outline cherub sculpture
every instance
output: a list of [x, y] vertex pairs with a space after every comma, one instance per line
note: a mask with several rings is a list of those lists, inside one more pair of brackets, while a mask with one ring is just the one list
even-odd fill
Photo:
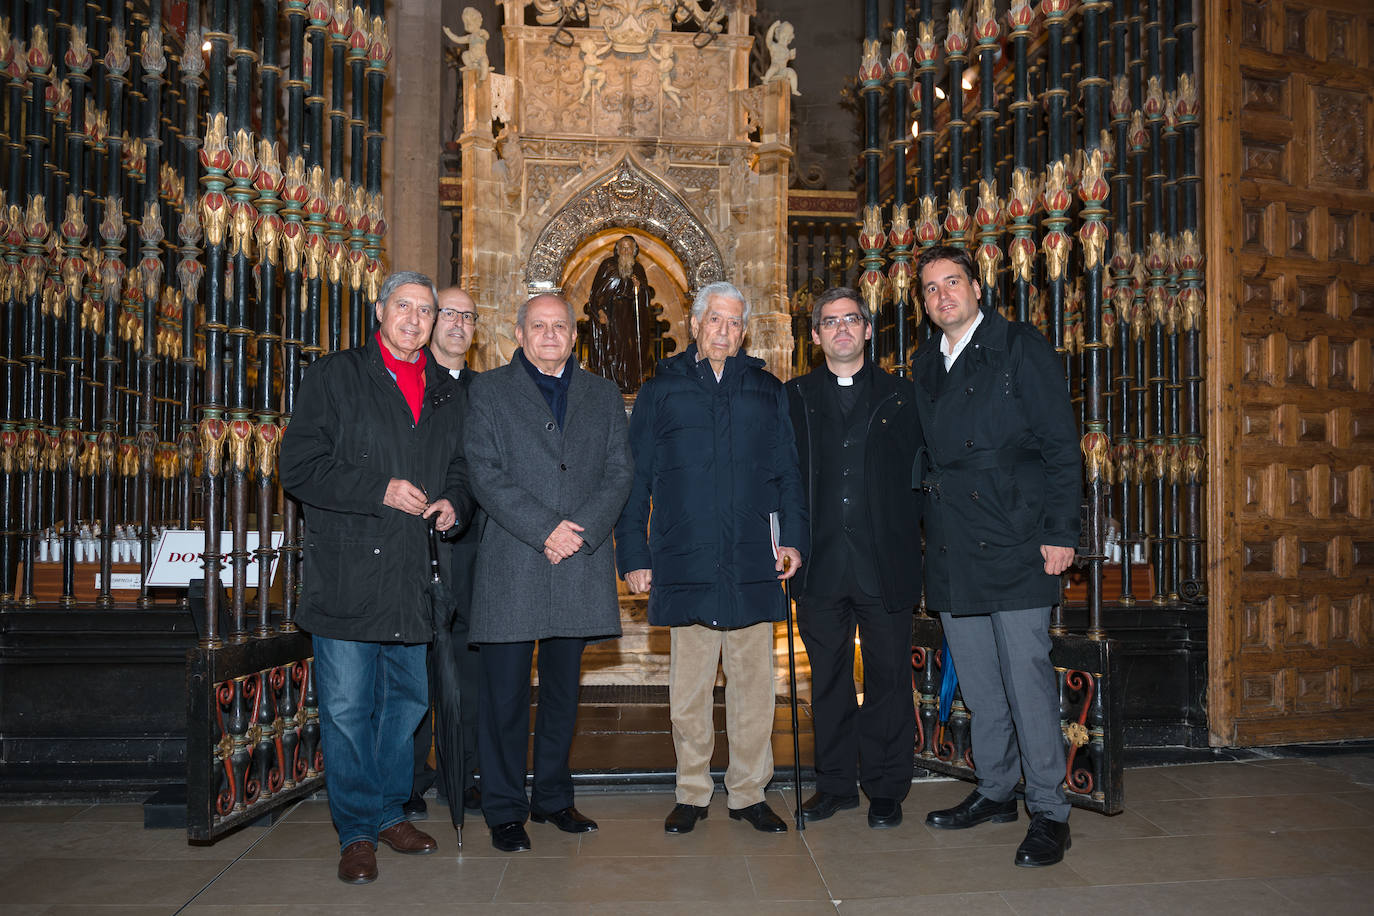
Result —
[[676, 63], [673, 48], [661, 42], [658, 46], [648, 45], [649, 56], [657, 62], [661, 89], [665, 99], [671, 99], [675, 106], [680, 108], [682, 104], [679, 88], [672, 84], [673, 71]]
[[612, 48], [609, 42], [598, 46], [593, 38], [585, 37], [578, 44], [582, 58], [583, 67], [582, 92], [577, 101], [582, 102], [595, 91], [599, 91], [604, 85], [607, 79], [605, 71], [601, 67], [603, 55]]
[[464, 7], [461, 17], [466, 34], [459, 36], [446, 26], [442, 29], [446, 36], [457, 46], [467, 48], [460, 54], [462, 70], [473, 70], [477, 72], [479, 82], [484, 81], [491, 69], [486, 50], [486, 44], [489, 37], [489, 32], [482, 27], [482, 14], [473, 7]]
[[777, 80], [786, 80], [790, 86], [792, 95], [799, 95], [796, 71], [788, 65], [796, 56], [795, 50], [789, 47], [794, 37], [794, 30], [790, 22], [783, 20], [773, 22], [764, 38], [770, 55], [770, 64], [762, 81], [768, 83]]

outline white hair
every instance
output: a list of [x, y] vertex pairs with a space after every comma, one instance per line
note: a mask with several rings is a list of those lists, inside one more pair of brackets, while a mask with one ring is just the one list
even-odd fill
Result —
[[714, 296], [731, 299], [739, 302], [743, 305], [742, 319], [746, 324], [751, 314], [751, 307], [748, 301], [737, 287], [727, 281], [717, 281], [702, 287], [696, 294], [693, 301], [691, 313], [692, 318], [698, 320], [703, 316], [707, 308], [710, 298]]

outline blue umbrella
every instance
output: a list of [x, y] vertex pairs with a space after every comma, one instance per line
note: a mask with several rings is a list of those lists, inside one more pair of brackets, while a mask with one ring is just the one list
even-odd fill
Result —
[[938, 710], [938, 720], [942, 725], [948, 723], [953, 699], [958, 685], [958, 678], [947, 638], [943, 642], [941, 653], [942, 661], [942, 679], [940, 688]]

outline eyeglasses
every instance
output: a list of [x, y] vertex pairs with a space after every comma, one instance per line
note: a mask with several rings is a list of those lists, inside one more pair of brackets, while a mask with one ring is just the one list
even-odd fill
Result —
[[451, 308], [441, 308], [438, 312], [439, 319], [445, 322], [450, 323], [461, 322], [468, 325], [475, 325], [479, 319], [475, 312], [467, 311], [461, 311]]
[[860, 314], [856, 312], [847, 314], [842, 316], [833, 316], [822, 318], [819, 322], [819, 327], [826, 330], [834, 330], [842, 326], [853, 329], [858, 327], [864, 323], [864, 317]]

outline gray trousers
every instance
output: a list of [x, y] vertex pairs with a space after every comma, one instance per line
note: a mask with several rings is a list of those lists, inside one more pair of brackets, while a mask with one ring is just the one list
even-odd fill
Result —
[[1026, 804], [1031, 814], [1045, 812], [1052, 820], [1067, 821], [1069, 812], [1062, 785], [1065, 774], [1065, 755], [1059, 716], [1059, 698], [1055, 673], [1050, 661], [1049, 606], [966, 616], [940, 615], [956, 669], [963, 699], [971, 714], [971, 737], [980, 794], [997, 802], [1011, 798], [1020, 777], [1024, 775]]

